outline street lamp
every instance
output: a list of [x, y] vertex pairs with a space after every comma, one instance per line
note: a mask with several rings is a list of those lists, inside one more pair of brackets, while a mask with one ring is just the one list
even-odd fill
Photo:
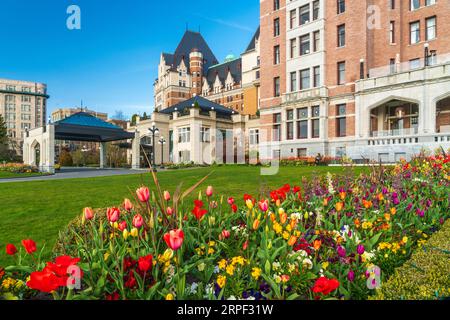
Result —
[[159, 129], [156, 127], [156, 123], [154, 122], [152, 122], [152, 127], [148, 129], [152, 135], [152, 171], [154, 172], [158, 171], [156, 170], [155, 157], [155, 136], [159, 133]]
[[425, 63], [425, 67], [428, 67], [429, 65], [429, 60], [430, 56], [429, 51], [429, 43], [425, 43], [424, 46]]
[[163, 169], [164, 169], [164, 145], [166, 142], [166, 140], [162, 135], [160, 139], [159, 138], [159, 143], [161, 146], [161, 164], [160, 168]]

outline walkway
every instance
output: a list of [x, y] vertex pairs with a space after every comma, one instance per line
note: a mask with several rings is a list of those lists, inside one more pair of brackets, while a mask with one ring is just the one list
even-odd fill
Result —
[[110, 169], [88, 168], [62, 168], [60, 171], [53, 175], [22, 178], [0, 179], [0, 183], [21, 182], [37, 181], [58, 180], [64, 179], [83, 178], [108, 177], [106, 176], [124, 175], [141, 174], [148, 173], [149, 169], [136, 170], [126, 169]]

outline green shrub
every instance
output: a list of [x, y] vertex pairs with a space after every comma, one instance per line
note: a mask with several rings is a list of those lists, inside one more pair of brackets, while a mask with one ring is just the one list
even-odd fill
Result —
[[62, 150], [60, 154], [59, 161], [60, 166], [69, 166], [67, 167], [73, 166], [73, 160], [71, 155], [68, 151], [64, 150]]
[[450, 297], [450, 221], [447, 221], [441, 230], [435, 234], [414, 253], [409, 261], [397, 269], [387, 282], [383, 284], [377, 293], [372, 299], [377, 300], [424, 300], [441, 299]]

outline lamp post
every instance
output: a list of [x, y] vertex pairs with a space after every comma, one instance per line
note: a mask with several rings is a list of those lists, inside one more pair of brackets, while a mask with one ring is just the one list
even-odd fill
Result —
[[425, 43], [424, 46], [425, 63], [425, 67], [428, 67], [429, 65], [429, 60], [430, 56], [429, 51], [429, 43]]
[[163, 169], [164, 169], [164, 145], [166, 142], [166, 140], [162, 135], [160, 139], [159, 138], [159, 143], [161, 146], [161, 164], [160, 168]]
[[159, 133], [159, 129], [156, 127], [156, 123], [154, 122], [152, 122], [152, 127], [148, 129], [152, 135], [152, 171], [154, 172], [158, 171], [156, 170], [155, 157], [155, 136]]

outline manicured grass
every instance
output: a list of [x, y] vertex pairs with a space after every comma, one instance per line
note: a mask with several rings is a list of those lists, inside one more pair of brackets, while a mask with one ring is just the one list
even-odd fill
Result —
[[[46, 244], [45, 253], [46, 257], [50, 254], [60, 230], [78, 215], [80, 215], [84, 207], [103, 208], [121, 204], [125, 197], [132, 198], [130, 190], [134, 191], [140, 184], [145, 184], [153, 189], [154, 184], [150, 173], [145, 174], [95, 178], [23, 182], [0, 184], [0, 202], [2, 206], [0, 213], [0, 266], [13, 262], [4, 256], [6, 243], [13, 243], [19, 246], [21, 239], [32, 238], [38, 243], [39, 248]], [[227, 196], [233, 196], [241, 200], [244, 193], [257, 195], [279, 187], [286, 183], [295, 184], [300, 184], [303, 176], [309, 178], [329, 172], [333, 173], [348, 174], [359, 173], [368, 169], [360, 168], [353, 169], [336, 167], [281, 167], [277, 175], [261, 176], [259, 167], [237, 166], [222, 166], [224, 167], [204, 168], [185, 170], [177, 170], [159, 173], [158, 178], [163, 189], [173, 192], [178, 184], [183, 182], [182, 190], [186, 190], [207, 174], [212, 174], [200, 188], [204, 189], [208, 185], [212, 185], [217, 193]]]
[[19, 178], [24, 178], [37, 176], [41, 176], [43, 174], [34, 172], [30, 173], [15, 173], [3, 171], [0, 171], [0, 179], [4, 179]]

